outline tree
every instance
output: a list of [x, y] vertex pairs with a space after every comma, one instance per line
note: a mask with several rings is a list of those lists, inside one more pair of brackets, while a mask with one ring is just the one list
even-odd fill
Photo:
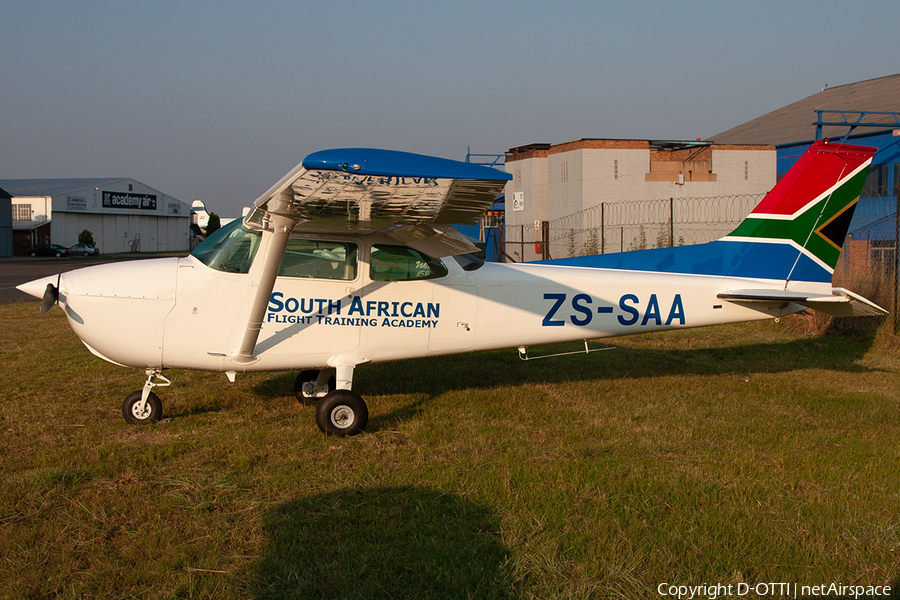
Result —
[[210, 235], [220, 228], [220, 218], [217, 213], [211, 212], [209, 215], [208, 222], [206, 228], [206, 234]]
[[646, 233], [642, 224], [639, 229], [639, 232], [637, 237], [633, 239], [629, 246], [629, 251], [643, 250], [647, 248], [647, 242]]
[[600, 242], [598, 233], [596, 229], [589, 230], [586, 238], [584, 241], [582, 249], [582, 255], [587, 256], [592, 256], [600, 254]]
[[84, 244], [94, 246], [95, 242], [92, 234], [89, 230], [85, 229], [78, 235], [78, 244]]

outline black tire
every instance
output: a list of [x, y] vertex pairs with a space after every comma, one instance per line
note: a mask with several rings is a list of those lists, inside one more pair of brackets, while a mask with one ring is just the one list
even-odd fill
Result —
[[55, 253], [55, 257], [61, 257], [62, 255], [62, 253], [58, 251]]
[[162, 405], [160, 399], [155, 393], [151, 392], [148, 397], [144, 413], [140, 414], [136, 414], [136, 406], [140, 403], [142, 391], [138, 390], [130, 394], [123, 403], [122, 408], [123, 416], [128, 423], [133, 424], [140, 425], [152, 423], [159, 421], [162, 415]]
[[85, 251], [83, 253], [84, 258], [85, 257], [89, 256], [89, 252]]
[[332, 435], [340, 437], [351, 436], [360, 432], [366, 427], [368, 419], [368, 409], [362, 397], [350, 390], [335, 390], [326, 395], [318, 404], [316, 415], [317, 424], [320, 430], [327, 435]]
[[36, 257], [36, 252], [32, 250], [33, 251], [29, 251], [28, 254], [29, 257]]
[[[297, 402], [303, 405], [314, 405], [318, 404], [322, 397], [307, 396], [303, 394], [302, 388], [305, 383], [310, 382], [314, 382], [318, 379], [319, 371], [315, 370], [304, 370], [299, 373], [294, 382], [294, 391]], [[327, 390], [326, 395], [336, 389], [336, 380], [333, 374], [327, 382]]]

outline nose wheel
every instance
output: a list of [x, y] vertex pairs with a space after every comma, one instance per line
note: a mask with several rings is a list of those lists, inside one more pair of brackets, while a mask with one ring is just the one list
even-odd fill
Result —
[[137, 425], [153, 423], [160, 420], [162, 413], [162, 405], [158, 396], [154, 393], [150, 392], [146, 400], [142, 403], [142, 390], [138, 390], [128, 395], [122, 406], [122, 410], [123, 416], [128, 423]]
[[146, 373], [147, 377], [143, 388], [128, 395], [122, 405], [122, 415], [128, 423], [139, 425], [153, 423], [159, 421], [162, 416], [162, 404], [158, 396], [150, 390], [154, 387], [165, 387], [171, 384], [170, 380], [162, 376], [158, 370], [149, 369]]

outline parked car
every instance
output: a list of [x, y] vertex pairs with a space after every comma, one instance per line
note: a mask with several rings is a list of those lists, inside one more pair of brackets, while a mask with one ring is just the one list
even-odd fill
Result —
[[69, 256], [69, 251], [66, 247], [56, 244], [50, 244], [48, 245], [42, 245], [35, 248], [28, 252], [28, 255], [32, 257], [37, 256], [54, 256], [56, 257]]
[[81, 256], [98, 255], [100, 250], [91, 245], [87, 244], [76, 244], [68, 249], [71, 255], [83, 255]]

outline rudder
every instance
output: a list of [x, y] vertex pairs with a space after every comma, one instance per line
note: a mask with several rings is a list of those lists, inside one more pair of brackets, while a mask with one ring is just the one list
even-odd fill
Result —
[[815, 142], [738, 227], [721, 240], [788, 244], [797, 250], [797, 256], [787, 280], [793, 279], [803, 271], [803, 264], [811, 262], [832, 273], [837, 263], [869, 166], [877, 149], [871, 147], [829, 143], [826, 139]]

